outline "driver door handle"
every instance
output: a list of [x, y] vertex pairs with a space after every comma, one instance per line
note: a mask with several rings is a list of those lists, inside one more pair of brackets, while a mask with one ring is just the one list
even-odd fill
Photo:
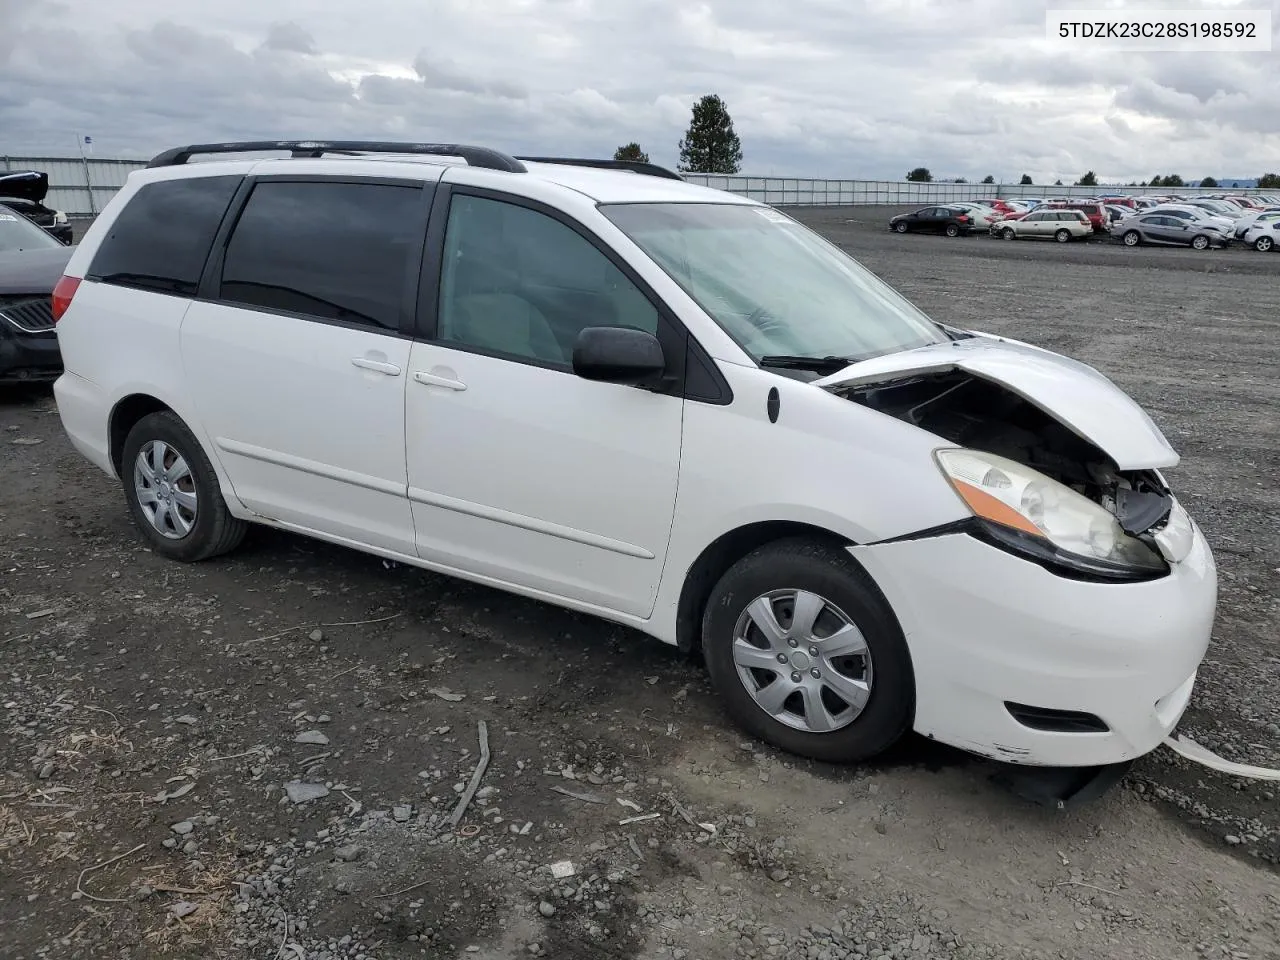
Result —
[[443, 387], [457, 391], [463, 391], [467, 389], [466, 384], [459, 380], [436, 375], [423, 371], [415, 371], [412, 375], [416, 382], [426, 385]]

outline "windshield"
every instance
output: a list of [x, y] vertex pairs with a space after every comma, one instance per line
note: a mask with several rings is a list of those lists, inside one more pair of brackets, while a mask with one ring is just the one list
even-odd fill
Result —
[[25, 250], [62, 247], [61, 243], [30, 221], [5, 206], [0, 205], [0, 252], [13, 252]]
[[945, 333], [916, 307], [846, 254], [794, 220], [769, 207], [721, 203], [640, 203], [601, 205], [600, 210], [663, 269], [757, 362], [768, 356], [835, 357], [857, 360], [949, 340]]

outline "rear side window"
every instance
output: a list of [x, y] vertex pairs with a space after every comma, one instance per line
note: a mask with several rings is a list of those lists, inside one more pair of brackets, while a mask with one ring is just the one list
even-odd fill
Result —
[[153, 182], [140, 188], [110, 226], [90, 266], [87, 278], [107, 283], [181, 295], [194, 295], [215, 235], [227, 207], [241, 181], [241, 176], [214, 176]]
[[410, 274], [416, 277], [426, 230], [422, 186], [324, 181], [301, 182], [265, 181], [256, 184], [232, 233], [225, 254], [218, 298], [222, 301], [381, 329], [398, 329]]

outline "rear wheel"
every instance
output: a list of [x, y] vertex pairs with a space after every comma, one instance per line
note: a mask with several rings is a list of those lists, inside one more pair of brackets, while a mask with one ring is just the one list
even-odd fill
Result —
[[1130, 230], [1123, 235], [1123, 243], [1127, 246], [1137, 246], [1141, 241], [1141, 237], [1137, 230]]
[[1267, 252], [1273, 249], [1274, 243], [1272, 237], [1264, 235], [1258, 238], [1254, 244], [1255, 249], [1261, 252]]
[[843, 550], [799, 538], [766, 545], [739, 561], [722, 577], [709, 598], [703, 621], [703, 651], [710, 677], [734, 720], [753, 735], [797, 755], [828, 762], [859, 762], [884, 751], [908, 729], [914, 712], [914, 679], [906, 641], [892, 611], [870, 578]]
[[176, 561], [194, 562], [225, 553], [240, 545], [248, 525], [231, 515], [220, 490], [215, 471], [194, 435], [178, 415], [166, 410], [143, 417], [128, 433], [124, 444], [121, 473], [126, 499], [136, 525], [155, 552]]
[[1055, 240], [1060, 243], [1067, 243], [1071, 238], [1071, 234], [1067, 229], [1061, 228], [1054, 233]]
[[1001, 237], [1005, 240], [1010, 241], [1016, 239], [1016, 231], [1011, 227], [1005, 227], [1001, 232]]
[[948, 237], [955, 237], [959, 235], [960, 230], [958, 224], [946, 224], [945, 233]]
[[1198, 235], [1193, 238], [1191, 245], [1195, 250], [1206, 250], [1210, 245], [1210, 240], [1208, 236], [1204, 235]]

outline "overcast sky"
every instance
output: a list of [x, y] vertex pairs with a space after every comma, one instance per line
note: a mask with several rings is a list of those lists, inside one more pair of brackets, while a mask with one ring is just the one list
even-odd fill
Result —
[[[1091, 168], [1104, 180], [1126, 181], [1162, 174], [1252, 176], [1280, 167], [1280, 42], [1273, 53], [1131, 54], [1045, 46], [1045, 8], [1116, 6], [1113, 0], [575, 0], [18, 0], [0, 0], [0, 154], [75, 155], [78, 135], [90, 135], [96, 156], [148, 156], [168, 146], [201, 141], [286, 137], [381, 138], [475, 142], [518, 152], [608, 156], [621, 143], [637, 139], [655, 162], [674, 165], [692, 102], [706, 92], [724, 97], [743, 143], [745, 173], [897, 180], [922, 163], [938, 177], [1073, 179]], [[1280, 0], [1126, 1], [1118, 7], [1269, 8], [1280, 27]]]

